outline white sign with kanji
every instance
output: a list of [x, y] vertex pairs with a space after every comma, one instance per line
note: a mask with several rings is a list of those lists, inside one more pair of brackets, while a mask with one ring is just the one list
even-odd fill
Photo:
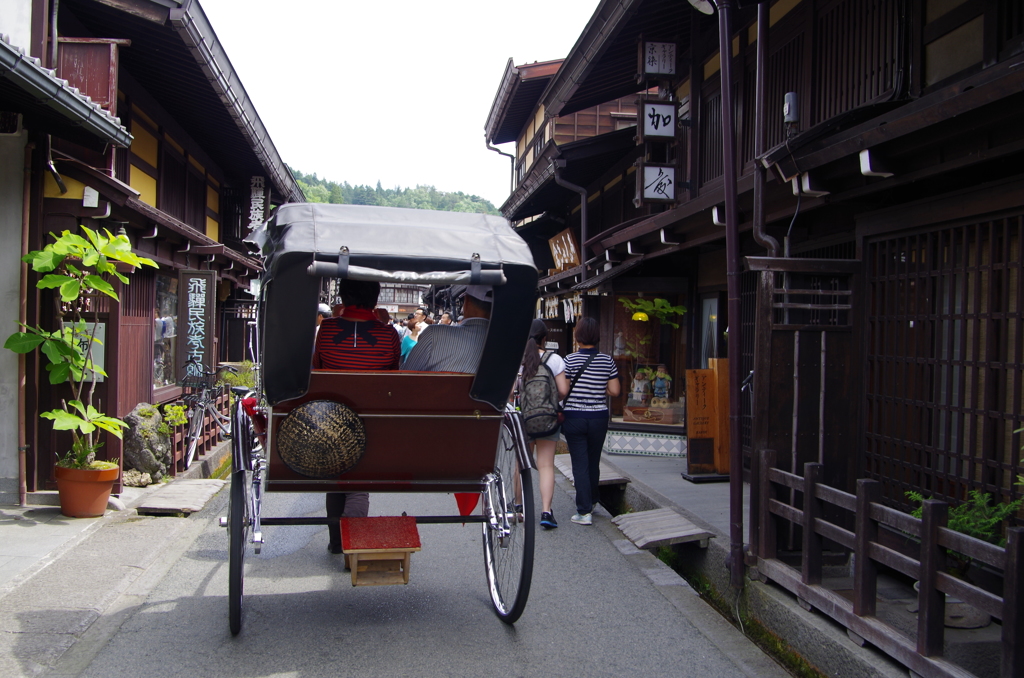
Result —
[[643, 138], [674, 138], [676, 127], [676, 104], [672, 102], [657, 103], [653, 102], [644, 102], [642, 114], [643, 122]]
[[676, 44], [665, 42], [644, 42], [644, 56], [643, 71], [645, 75], [674, 75], [676, 71]]

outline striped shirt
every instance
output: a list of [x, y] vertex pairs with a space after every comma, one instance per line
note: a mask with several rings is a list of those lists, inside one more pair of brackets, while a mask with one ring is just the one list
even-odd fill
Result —
[[356, 321], [336, 317], [323, 319], [317, 335], [313, 359], [313, 367], [317, 369], [344, 370], [390, 370], [398, 368], [400, 351], [398, 334], [393, 328], [376, 320]]
[[607, 416], [607, 386], [609, 380], [618, 378], [618, 371], [613, 359], [608, 355], [599, 353], [594, 349], [582, 349], [578, 352], [565, 357], [565, 377], [571, 381], [591, 356], [595, 356], [584, 373], [580, 376], [564, 404], [564, 410], [567, 417], [587, 417], [591, 412], [603, 416]]
[[475, 374], [479, 365], [490, 320], [474, 317], [467, 319], [459, 325], [430, 325], [420, 333], [418, 341], [409, 353], [402, 370], [458, 372]]

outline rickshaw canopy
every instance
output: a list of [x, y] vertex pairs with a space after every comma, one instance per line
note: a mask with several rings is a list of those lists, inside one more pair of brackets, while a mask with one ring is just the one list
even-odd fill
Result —
[[264, 396], [270, 405], [304, 395], [308, 390], [321, 276], [397, 283], [491, 285], [494, 289], [491, 322], [478, 372], [470, 394], [473, 399], [502, 408], [512, 387], [535, 310], [537, 272], [530, 249], [502, 217], [481, 214], [356, 205], [299, 203], [283, 205], [246, 239], [258, 247], [264, 262], [260, 293], [260, 355]]

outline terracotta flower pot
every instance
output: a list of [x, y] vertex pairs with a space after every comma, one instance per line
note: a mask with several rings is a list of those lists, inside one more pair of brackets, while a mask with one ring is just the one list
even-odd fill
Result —
[[104, 515], [112, 488], [120, 473], [120, 468], [102, 470], [82, 469], [71, 469], [58, 466], [55, 470], [62, 515], [75, 518], [96, 517]]

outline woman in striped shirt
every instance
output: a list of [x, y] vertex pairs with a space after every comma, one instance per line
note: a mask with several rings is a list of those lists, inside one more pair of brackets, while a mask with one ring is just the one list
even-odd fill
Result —
[[620, 386], [616, 365], [610, 356], [598, 352], [596, 347], [600, 340], [599, 324], [595, 319], [584, 317], [577, 324], [574, 335], [579, 351], [564, 358], [566, 378], [576, 382], [564, 404], [565, 419], [562, 428], [570, 454], [576, 492], [577, 513], [570, 519], [574, 523], [591, 526], [593, 504], [598, 497], [599, 463], [608, 427], [609, 416], [607, 396], [619, 396]]

